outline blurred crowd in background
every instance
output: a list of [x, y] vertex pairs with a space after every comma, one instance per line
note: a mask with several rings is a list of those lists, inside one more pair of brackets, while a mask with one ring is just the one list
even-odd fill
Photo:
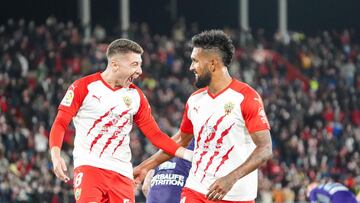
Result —
[[[251, 32], [241, 32], [235, 29], [223, 28], [231, 36], [236, 46], [236, 51], [233, 62], [229, 68], [231, 75], [251, 85], [262, 95], [272, 130], [274, 157], [261, 168], [260, 173], [258, 202], [268, 203], [272, 202], [279, 203], [306, 202], [306, 186], [312, 181], [340, 181], [357, 194], [360, 189], [360, 36], [355, 30], [323, 31], [311, 36], [296, 32], [291, 32], [284, 35], [276, 34], [270, 39], [266, 37], [264, 29]], [[50, 16], [44, 24], [37, 25], [33, 22], [8, 20], [7, 24], [0, 25], [0, 203], [16, 202], [63, 203], [74, 202], [72, 185], [59, 181], [52, 172], [52, 166], [48, 150], [48, 140], [49, 132], [59, 104], [68, 86], [75, 80], [85, 75], [104, 70], [106, 63], [105, 53], [107, 44], [120, 36], [109, 36], [103, 27], [96, 25], [90, 38], [85, 38], [82, 33], [80, 27], [71, 22], [59, 22]], [[128, 37], [137, 42], [144, 48], [143, 61], [143, 74], [136, 84], [143, 89], [152, 107], [153, 113], [161, 129], [172, 136], [178, 129], [186, 100], [195, 89], [193, 85], [194, 75], [189, 70], [191, 49], [188, 43], [192, 36], [201, 31], [196, 24], [187, 25], [183, 18], [176, 23], [168, 36], [153, 34], [146, 23], [131, 25]], [[157, 151], [136, 128], [131, 132], [132, 163], [136, 165]], [[70, 126], [64, 138], [63, 150], [67, 163], [69, 175], [71, 175], [74, 128]], [[139, 191], [136, 195], [137, 203], [145, 200]]]

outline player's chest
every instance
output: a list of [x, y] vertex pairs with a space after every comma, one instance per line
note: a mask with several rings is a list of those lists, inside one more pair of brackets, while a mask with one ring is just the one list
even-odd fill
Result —
[[111, 114], [116, 116], [127, 115], [131, 116], [135, 114], [139, 107], [139, 102], [138, 95], [134, 92], [120, 91], [116, 92], [108, 91], [90, 91], [85, 98], [82, 105], [80, 109], [82, 112], [98, 116], [103, 116]]
[[213, 99], [205, 97], [197, 100], [192, 103], [189, 107], [189, 114], [190, 118], [193, 122], [194, 125], [202, 125], [205, 123], [210, 123], [226, 121], [231, 122], [235, 122], [240, 119], [242, 119], [240, 104], [240, 101], [236, 99], [230, 97], [226, 97], [221, 99]]

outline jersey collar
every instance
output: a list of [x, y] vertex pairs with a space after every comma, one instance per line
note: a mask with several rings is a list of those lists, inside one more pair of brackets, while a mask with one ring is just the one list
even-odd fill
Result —
[[207, 88], [207, 92], [209, 96], [213, 99], [214, 99], [220, 95], [228, 89], [231, 88], [231, 87], [235, 81], [236, 80], [232, 79], [231, 83], [226, 87], [218, 93], [216, 94], [211, 94], [208, 89], [208, 86]]

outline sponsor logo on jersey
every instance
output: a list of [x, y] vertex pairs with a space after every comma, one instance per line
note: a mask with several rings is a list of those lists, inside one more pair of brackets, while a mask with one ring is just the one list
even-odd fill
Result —
[[198, 146], [203, 152], [207, 151], [205, 152], [222, 152], [226, 151], [226, 148], [225, 148], [223, 143], [216, 143], [212, 142], [209, 142], [205, 143], [199, 143], [199, 146]]
[[79, 200], [81, 195], [81, 190], [82, 192], [81, 188], [76, 188], [75, 192], [74, 196], [75, 194], [75, 199], [78, 201]]
[[158, 185], [168, 185], [179, 186], [183, 187], [185, 183], [185, 178], [183, 175], [175, 174], [158, 174], [154, 176], [151, 181], [151, 187]]
[[195, 113], [198, 113], [198, 111], [200, 107], [201, 106], [196, 106], [198, 107], [193, 107], [193, 110], [197, 112]]
[[100, 104], [101, 101], [101, 97], [103, 96], [99, 96], [93, 95], [91, 96], [96, 99], [96, 101], [97, 99]]
[[228, 115], [231, 113], [234, 108], [234, 103], [230, 102], [229, 102], [225, 104], [224, 107], [225, 114]]
[[68, 106], [68, 108], [71, 104], [73, 100], [74, 96], [74, 91], [71, 89], [69, 89], [66, 93], [62, 101], [61, 100], [61, 105]]

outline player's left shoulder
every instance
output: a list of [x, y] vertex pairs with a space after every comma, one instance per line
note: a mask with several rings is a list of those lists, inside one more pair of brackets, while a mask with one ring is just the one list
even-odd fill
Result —
[[233, 79], [233, 81], [230, 86], [230, 88], [237, 92], [238, 92], [244, 95], [251, 95], [258, 94], [257, 91], [248, 84], [244, 82], [238, 81], [240, 80]]
[[138, 98], [140, 102], [144, 102], [148, 103], [147, 97], [146, 96], [140, 87], [136, 86], [135, 84], [131, 84], [128, 88], [128, 90], [130, 94], [131, 95], [136, 98]]
[[142, 94], [143, 94], [143, 92], [141, 88], [134, 84], [131, 84], [128, 88], [129, 91], [134, 91], [134, 90]]
[[129, 89], [141, 89], [139, 87], [134, 84], [130, 84], [129, 87]]

